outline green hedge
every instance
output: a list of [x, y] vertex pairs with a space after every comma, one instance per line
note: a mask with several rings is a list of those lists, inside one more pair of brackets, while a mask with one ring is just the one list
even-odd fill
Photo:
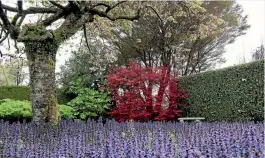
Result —
[[[10, 98], [8, 99], [19, 100], [30, 100], [30, 88], [27, 86], [0, 86], [0, 100]], [[57, 99], [59, 104], [65, 104], [69, 102], [73, 98], [64, 94], [61, 89], [57, 89]]]
[[8, 99], [19, 100], [30, 100], [30, 88], [27, 86], [0, 86], [0, 100], [10, 98]]
[[186, 116], [198, 116], [205, 117], [207, 121], [248, 121], [250, 120], [263, 121], [264, 119], [264, 60], [259, 61], [241, 65], [218, 70], [214, 71], [209, 71], [199, 74], [182, 77], [180, 79], [180, 87], [188, 91], [189, 92], [188, 103], [188, 107], [184, 109], [185, 113], [183, 114]]

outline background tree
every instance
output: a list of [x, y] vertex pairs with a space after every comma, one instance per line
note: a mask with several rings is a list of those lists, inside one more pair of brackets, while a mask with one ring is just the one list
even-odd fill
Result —
[[26, 75], [23, 71], [23, 67], [24, 69], [26, 65], [27, 67], [27, 62], [23, 54], [14, 54], [16, 55], [10, 54], [6, 54], [1, 58], [0, 63], [0, 85], [21, 85], [26, 78], [27, 74]]
[[8, 68], [4, 65], [0, 65], [0, 85], [10, 85], [11, 84], [12, 86], [12, 79]]
[[67, 92], [72, 85], [76, 80], [79, 80], [79, 87], [85, 87], [94, 89], [98, 89], [97, 85], [103, 83], [105, 80], [105, 76], [109, 68], [113, 63], [116, 59], [111, 50], [106, 53], [107, 45], [103, 39], [96, 38], [94, 41], [92, 37], [96, 37], [95, 30], [87, 32], [88, 37], [86, 38], [83, 36], [80, 43], [78, 51], [73, 52], [72, 55], [64, 65], [60, 67], [61, 70], [59, 82], [65, 90]]
[[141, 17], [138, 21], [134, 21], [132, 24], [125, 28], [115, 27], [109, 36], [105, 36], [106, 39], [112, 41], [118, 52], [118, 64], [121, 65], [127, 64], [129, 60], [141, 61], [145, 66], [163, 66], [171, 65], [171, 68], [175, 69], [181, 72], [182, 75], [186, 75], [214, 68], [217, 63], [226, 62], [222, 56], [225, 51], [225, 46], [230, 43], [233, 43], [236, 37], [243, 35], [249, 27], [247, 23], [247, 16], [242, 16], [242, 7], [234, 1], [215, 1], [195, 2], [190, 5], [191, 10], [181, 5], [176, 6], [174, 1], [169, 1], [167, 2], [152, 2], [152, 9], [147, 10], [145, 15]]
[[252, 53], [252, 58], [253, 60], [257, 60], [264, 59], [264, 47], [263, 42], [260, 46], [255, 49]]

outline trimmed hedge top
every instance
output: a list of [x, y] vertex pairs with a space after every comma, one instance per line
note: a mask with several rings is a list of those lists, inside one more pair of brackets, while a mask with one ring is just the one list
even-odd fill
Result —
[[0, 86], [0, 100], [10, 98], [8, 99], [19, 100], [30, 100], [30, 88], [27, 86]]
[[[0, 100], [5, 99], [22, 100], [30, 100], [30, 87], [26, 86], [0, 86]], [[59, 104], [65, 104], [69, 102], [72, 98], [64, 94], [61, 89], [57, 89], [57, 99]]]
[[189, 93], [188, 101], [189, 107], [186, 108], [185, 116], [200, 116], [205, 117], [207, 121], [247, 121], [251, 120], [262, 121], [264, 120], [264, 107], [263, 109], [264, 101], [264, 60], [259, 61], [236, 66], [218, 70], [214, 71], [209, 71], [198, 74], [182, 77], [180, 79], [180, 87], [188, 91]]

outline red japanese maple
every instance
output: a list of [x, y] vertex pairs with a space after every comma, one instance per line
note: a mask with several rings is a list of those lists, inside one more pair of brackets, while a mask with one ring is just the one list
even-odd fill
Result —
[[173, 120], [181, 116], [181, 110], [179, 110], [179, 106], [186, 106], [180, 102], [187, 98], [187, 92], [178, 88], [178, 81], [177, 74], [170, 72], [167, 67], [160, 67], [154, 68], [150, 67], [144, 68], [131, 61], [128, 68], [121, 67], [117, 67], [113, 68], [111, 74], [107, 75], [107, 81], [109, 88], [113, 95], [113, 98], [116, 103], [116, 106], [111, 112], [112, 117], [118, 121], [121, 122], [130, 120], [141, 121], [145, 122], [150, 120], [159, 121], [166, 121]]

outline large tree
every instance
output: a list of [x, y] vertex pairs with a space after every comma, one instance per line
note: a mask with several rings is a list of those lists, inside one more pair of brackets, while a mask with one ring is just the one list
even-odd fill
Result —
[[[59, 114], [55, 92], [56, 85], [55, 82], [55, 73], [56, 53], [59, 47], [64, 41], [68, 39], [81, 29], [85, 29], [87, 23], [93, 22], [96, 18], [101, 17], [113, 21], [120, 19], [130, 20], [131, 21], [136, 20], [140, 17], [143, 2], [130, 2], [129, 4], [134, 3], [128, 12], [130, 15], [122, 14], [125, 12], [119, 10], [119, 8], [129, 2], [122, 1], [103, 2], [95, 1], [49, 1], [35, 2], [40, 4], [36, 7], [27, 7], [23, 6], [23, 1], [17, 1], [17, 7], [14, 7], [4, 4], [0, 0], [0, 8], [1, 28], [4, 35], [0, 42], [4, 41], [9, 36], [15, 41], [24, 43], [26, 53], [29, 66], [30, 76], [31, 98], [33, 113], [33, 121], [37, 122], [42, 121], [50, 121], [54, 123], [58, 123]], [[23, 24], [23, 21], [28, 14], [38, 15], [45, 14], [36, 22], [28, 24]], [[15, 16], [13, 18], [6, 15], [10, 12], [14, 12]], [[58, 26], [50, 27], [51, 25], [60, 23]]]
[[[113, 62], [115, 61], [115, 57], [110, 53], [106, 53], [101, 50], [105, 47], [103, 45], [101, 48], [92, 46], [90, 46], [91, 53], [88, 49], [87, 46], [83, 46], [81, 45], [78, 50], [78, 51], [73, 52], [71, 57], [65, 63], [65, 64], [60, 67], [61, 71], [60, 73], [59, 84], [63, 87], [66, 92], [70, 90], [68, 89], [78, 80], [79, 80], [78, 84], [82, 87], [87, 87], [92, 88], [97, 85], [104, 82], [105, 78], [105, 76]], [[98, 42], [96, 45], [99, 46]]]
[[24, 69], [26, 65], [26, 61], [24, 56], [22, 56], [22, 54], [6, 54], [1, 58], [0, 63], [0, 85], [21, 85], [25, 79], [27, 75], [23, 71], [23, 67]]
[[191, 5], [192, 11], [182, 6], [176, 6], [174, 1], [162, 2], [164, 3], [157, 2], [152, 5], [156, 12], [154, 13], [152, 9], [148, 12], [137, 21], [133, 22], [129, 29], [125, 29], [117, 26], [112, 32], [116, 38], [113, 38], [112, 35], [105, 37], [113, 42], [119, 52], [118, 57], [118, 64], [123, 65], [129, 62], [127, 60], [133, 60], [142, 62], [145, 66], [166, 66], [170, 65], [173, 68], [178, 70], [182, 75], [186, 75], [198, 72], [212, 68], [214, 68], [217, 63], [224, 62], [224, 58], [222, 56], [225, 51], [225, 46], [230, 43], [233, 43], [236, 37], [243, 35], [249, 27], [247, 23], [247, 16], [242, 16], [242, 7], [234, 1], [211, 1], [197, 2], [197, 6]]

